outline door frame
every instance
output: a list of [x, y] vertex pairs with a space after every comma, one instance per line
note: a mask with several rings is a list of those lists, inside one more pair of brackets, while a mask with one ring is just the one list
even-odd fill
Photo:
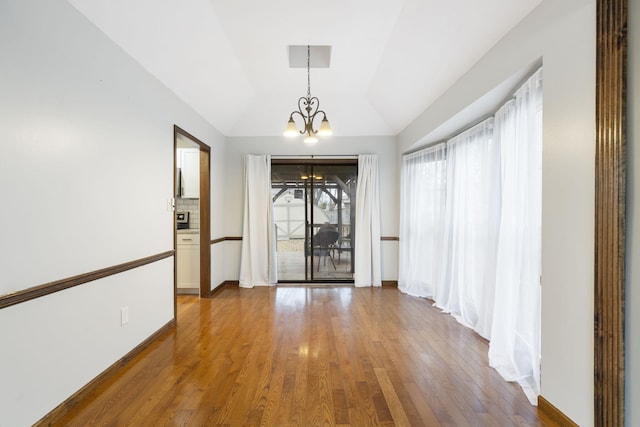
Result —
[[[200, 153], [199, 184], [200, 241], [199, 249], [200, 263], [200, 285], [199, 294], [200, 298], [205, 298], [210, 296], [211, 290], [211, 262], [210, 231], [210, 220], [211, 216], [210, 209], [210, 146], [188, 132], [174, 124], [173, 131], [174, 138], [173, 155], [173, 190], [174, 194], [177, 183], [177, 141], [178, 135], [188, 138], [194, 142], [199, 146]], [[177, 234], [175, 204], [174, 206], [174, 219], [173, 224], [174, 246], [174, 293], [174, 318], [177, 318], [177, 271], [175, 259], [177, 255]]]

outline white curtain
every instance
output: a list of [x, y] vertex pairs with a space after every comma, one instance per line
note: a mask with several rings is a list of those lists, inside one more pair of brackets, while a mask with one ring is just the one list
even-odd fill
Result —
[[495, 137], [500, 146], [501, 168], [502, 207], [497, 256], [497, 272], [495, 284], [495, 306], [489, 353], [489, 363], [507, 380], [519, 382], [533, 404], [540, 391], [540, 294], [541, 248], [542, 112], [542, 70], [538, 70], [516, 93], [514, 97], [495, 114]]
[[271, 190], [271, 159], [269, 155], [246, 155], [244, 164], [245, 172], [244, 186], [245, 192], [244, 203], [243, 234], [240, 267], [239, 283], [241, 287], [267, 286], [277, 283], [276, 239]]
[[[506, 380], [519, 382], [532, 404], [536, 404], [540, 389], [540, 312], [542, 160], [542, 72], [541, 68], [520, 87], [513, 97], [490, 119], [448, 141], [444, 158], [437, 147], [404, 157], [402, 167], [400, 236], [399, 289], [410, 294], [433, 298], [437, 306], [448, 312], [489, 340], [489, 362]], [[446, 165], [446, 178], [442, 177], [440, 170]]]
[[462, 323], [474, 329], [485, 338], [489, 338], [492, 319], [496, 257], [495, 257], [500, 197], [498, 176], [500, 163], [499, 153], [493, 141], [493, 119], [488, 119], [449, 140], [447, 144], [447, 155], [446, 202], [444, 212], [444, 233], [440, 273], [434, 299], [436, 306], [450, 313]]
[[398, 287], [403, 292], [416, 296], [433, 298], [441, 264], [446, 182], [445, 144], [439, 144], [403, 157], [401, 175], [399, 253], [399, 270]]
[[374, 286], [381, 286], [381, 258], [380, 235], [380, 211], [379, 190], [378, 155], [360, 154], [358, 158], [358, 175], [356, 191], [356, 206], [355, 221], [356, 225], [354, 247], [354, 262], [355, 266], [354, 277], [354, 283], [355, 287]]

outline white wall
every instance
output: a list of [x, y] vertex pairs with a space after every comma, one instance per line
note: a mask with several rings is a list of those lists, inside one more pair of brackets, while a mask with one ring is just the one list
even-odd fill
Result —
[[423, 145], [425, 137], [506, 80], [542, 59], [544, 70], [543, 154], [542, 313], [542, 396], [581, 426], [593, 426], [593, 271], [595, 128], [595, 0], [566, 0], [561, 2], [546, 0], [482, 58], [472, 69], [398, 136], [400, 154]]
[[[394, 137], [379, 136], [375, 137], [341, 137], [321, 138], [316, 145], [306, 145], [299, 139], [288, 139], [284, 137], [235, 137], [227, 138], [226, 155], [226, 165], [227, 169], [225, 205], [226, 217], [226, 236], [242, 236], [243, 199], [243, 163], [245, 154], [271, 154], [272, 156], [285, 155], [289, 156], [378, 154], [379, 158], [382, 229], [382, 236], [398, 236], [398, 207], [399, 202], [396, 142]], [[383, 260], [382, 273], [383, 280], [397, 280], [397, 241], [382, 241], [382, 256]], [[239, 262], [241, 241], [226, 241], [225, 245], [227, 266], [226, 273], [227, 280], [238, 280]]]
[[625, 423], [628, 427], [640, 425], [640, 310], [640, 265], [638, 261], [640, 254], [640, 209], [638, 205], [640, 201], [640, 3], [636, 1], [629, 1], [629, 11], [628, 32], [629, 42], [628, 51], [629, 55], [628, 70], [628, 115], [627, 119], [628, 133], [627, 145], [628, 149], [627, 204], [627, 253], [626, 262], [627, 272], [626, 295], [626, 340], [625, 344], [626, 356], [626, 376], [625, 380], [626, 392], [626, 406]]
[[[159, 262], [37, 299], [0, 310], [0, 335], [2, 339], [0, 398], [0, 427], [30, 426], [61, 403], [170, 320], [173, 316], [173, 288], [170, 280], [173, 275], [173, 257]], [[128, 325], [120, 326], [120, 309], [128, 305], [130, 318]]]
[[[6, 0], [0, 3], [0, 178], [4, 188], [0, 221], [4, 226], [0, 257], [0, 295], [164, 252], [173, 249], [173, 220], [166, 203], [173, 193], [173, 123], [178, 125], [212, 146], [212, 211], [219, 210], [223, 199], [224, 138], [98, 30], [66, 2], [42, 2], [35, 0]], [[0, 426], [31, 425], [173, 318], [173, 257], [143, 267], [0, 310], [0, 379]], [[120, 327], [120, 308], [129, 306], [130, 322]], [[212, 235], [223, 236], [223, 225], [212, 220]], [[213, 268], [218, 281], [223, 275], [221, 257]]]

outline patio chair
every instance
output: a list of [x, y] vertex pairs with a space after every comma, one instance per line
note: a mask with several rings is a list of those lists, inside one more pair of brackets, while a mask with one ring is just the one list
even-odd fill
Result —
[[313, 237], [314, 246], [313, 251], [313, 255], [318, 257], [318, 272], [320, 267], [320, 258], [324, 256], [324, 264], [326, 267], [326, 259], [329, 258], [333, 266], [334, 270], [337, 270], [332, 253], [335, 248], [335, 244], [338, 239], [338, 232], [334, 230], [321, 230]]

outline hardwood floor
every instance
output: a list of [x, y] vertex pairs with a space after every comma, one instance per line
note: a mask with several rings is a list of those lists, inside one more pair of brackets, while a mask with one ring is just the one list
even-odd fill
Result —
[[345, 426], [512, 426], [555, 425], [528, 403], [519, 386], [505, 382], [487, 363], [487, 342], [431, 305], [429, 301], [404, 295], [394, 288], [310, 287], [245, 288], [225, 287], [209, 300], [180, 295], [177, 327], [149, 346], [116, 375], [107, 380], [55, 425], [75, 426], [98, 425], [131, 425], [246, 426], [257, 425], [302, 426], [334, 425]]

